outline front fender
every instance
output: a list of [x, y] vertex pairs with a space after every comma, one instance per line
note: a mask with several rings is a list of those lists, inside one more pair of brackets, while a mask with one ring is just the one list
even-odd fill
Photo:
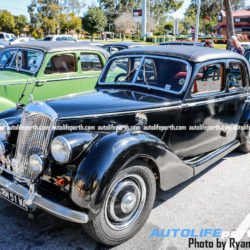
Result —
[[141, 157], [145, 157], [152, 160], [158, 169], [160, 177], [160, 187], [164, 190], [168, 189], [188, 179], [193, 176], [193, 170], [182, 162], [176, 155], [172, 153], [160, 139], [150, 134], [143, 132], [128, 132], [124, 133], [112, 133], [105, 136], [95, 143], [80, 164], [72, 186], [71, 199], [79, 206], [88, 209], [92, 215], [99, 212], [112, 181], [118, 173], [120, 171], [127, 166], [128, 163], [133, 160]]
[[15, 108], [16, 106], [16, 104], [8, 99], [4, 97], [1, 97], [0, 95], [0, 112], [4, 111], [8, 109]]

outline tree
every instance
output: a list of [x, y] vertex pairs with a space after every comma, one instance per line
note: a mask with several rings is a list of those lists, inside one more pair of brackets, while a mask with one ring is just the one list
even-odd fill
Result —
[[15, 20], [11, 13], [9, 11], [5, 10], [0, 10], [0, 30], [3, 31], [8, 32], [12, 32], [15, 26]]
[[28, 24], [28, 21], [26, 17], [27, 16], [21, 15], [17, 16], [14, 16], [15, 22], [15, 33], [17, 33], [19, 35], [23, 33], [24, 29]]
[[[201, 3], [200, 27], [200, 30], [204, 32], [204, 33], [208, 33], [212, 32], [214, 26], [216, 25], [217, 21], [218, 13], [222, 10], [224, 9], [224, 0], [202, 0]], [[190, 6], [187, 10], [183, 21], [182, 24], [185, 29], [186, 32], [189, 32], [190, 28], [195, 26], [195, 19], [197, 8], [197, 0], [192, 0]], [[242, 7], [242, 0], [231, 0], [232, 4], [232, 6], [236, 11], [241, 5]]]
[[31, 30], [32, 30], [42, 29], [46, 35], [47, 34], [56, 33], [56, 32], [58, 28], [58, 23], [57, 19], [59, 18], [60, 12], [61, 10], [57, 0], [32, 0], [31, 4], [28, 7], [28, 11], [30, 15]]
[[[132, 13], [133, 9], [141, 7], [141, 0], [115, 0], [117, 1], [111, 0], [98, 0], [100, 7], [106, 14], [108, 19], [108, 23], [114, 23], [114, 20], [121, 14], [125, 12], [129, 12]], [[165, 15], [176, 10], [181, 6], [184, 1], [182, 0], [151, 0], [149, 1], [148, 2], [148, 7], [151, 11], [151, 17], [155, 19], [156, 23], [157, 24], [158, 24], [162, 21], [163, 22], [166, 20]]]
[[73, 30], [77, 32], [79, 34], [81, 30], [82, 26], [82, 19], [79, 17], [78, 17], [73, 13], [66, 14], [64, 13], [62, 14], [60, 14], [59, 20], [59, 24], [61, 32], [63, 33], [67, 32], [67, 33]]
[[75, 15], [79, 15], [84, 7], [86, 6], [85, 0], [64, 0], [63, 4], [63, 8], [64, 12], [69, 13], [74, 13]]
[[94, 33], [102, 33], [107, 25], [107, 18], [102, 10], [97, 7], [91, 7], [83, 18], [83, 27], [87, 32], [91, 34], [91, 40], [93, 40], [93, 37]]
[[129, 35], [136, 30], [136, 25], [134, 21], [133, 22], [133, 17], [131, 13], [124, 13], [120, 15], [120, 16], [115, 19], [114, 23], [116, 31], [122, 34], [122, 40], [124, 40], [125, 34], [129, 34]]
[[229, 48], [230, 44], [230, 39], [232, 35], [235, 35], [234, 22], [232, 10], [232, 7], [231, 0], [224, 0], [224, 5], [226, 13], [227, 29], [227, 38], [228, 36], [227, 43], [227, 48]]

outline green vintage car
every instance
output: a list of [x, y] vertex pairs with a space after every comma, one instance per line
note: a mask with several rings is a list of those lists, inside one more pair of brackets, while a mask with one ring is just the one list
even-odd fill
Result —
[[18, 104], [27, 104], [31, 97], [35, 100], [43, 100], [80, 92], [91, 90], [94, 88], [100, 73], [109, 55], [107, 51], [99, 47], [77, 43], [57, 42], [48, 42], [39, 41], [35, 42], [31, 42], [18, 45], [9, 46], [0, 51], [0, 111], [15, 107]]

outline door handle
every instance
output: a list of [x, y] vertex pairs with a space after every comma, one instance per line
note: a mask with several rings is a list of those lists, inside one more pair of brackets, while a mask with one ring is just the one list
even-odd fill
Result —
[[221, 131], [220, 135], [223, 137], [226, 137], [227, 136], [227, 132], [225, 131]]

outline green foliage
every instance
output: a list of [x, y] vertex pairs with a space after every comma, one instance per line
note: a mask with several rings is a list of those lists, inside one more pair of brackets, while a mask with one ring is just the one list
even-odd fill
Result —
[[63, 5], [59, 5], [59, 0], [32, 0], [31, 4], [28, 7], [28, 11], [30, 15], [31, 31], [35, 34], [45, 33], [44, 35], [57, 33], [59, 31], [64, 33], [73, 30], [77, 31], [79, 33], [81, 30], [81, 18], [77, 17], [74, 12], [78, 12], [80, 10], [75, 10], [80, 6], [82, 6], [82, 1], [78, 0], [65, 0]]
[[107, 18], [102, 10], [97, 7], [91, 7], [83, 18], [83, 26], [84, 30], [85, 30], [93, 36], [94, 33], [101, 33], [107, 25]]
[[0, 10], [0, 30], [3, 31], [8, 32], [12, 32], [15, 26], [15, 20], [11, 13], [9, 11], [5, 10]]
[[[110, 0], [98, 0], [100, 7], [106, 14], [108, 19], [108, 23], [113, 23], [116, 18], [122, 13], [132, 13], [133, 9], [136, 8], [140, 8], [141, 6], [141, 0], [116, 0], [118, 1]], [[162, 23], [164, 23], [166, 19], [165, 16], [166, 13], [170, 13], [180, 8], [180, 7], [184, 1], [182, 0], [152, 0], [148, 1], [148, 7], [151, 11], [151, 13], [157, 24]]]
[[28, 6], [28, 11], [30, 15], [31, 25], [31, 30], [35, 31], [33, 30], [41, 29], [44, 31], [45, 35], [47, 34], [56, 33], [58, 24], [57, 19], [59, 16], [60, 12], [60, 8], [57, 0], [32, 0], [32, 4]]
[[15, 26], [14, 33], [18, 35], [22, 34], [24, 29], [28, 24], [28, 22], [27, 17], [23, 15], [18, 15], [20, 16], [14, 16], [15, 24]]
[[[201, 3], [200, 27], [200, 31], [207, 34], [212, 32], [213, 31], [213, 27], [216, 26], [218, 13], [224, 8], [223, 0], [202, 0]], [[186, 12], [185, 15], [184, 19], [181, 23], [181, 31], [184, 33], [188, 33], [190, 29], [190, 28], [195, 26], [196, 13], [197, 9], [196, 0], [192, 0], [190, 6]], [[239, 8], [244, 6], [244, 0], [231, 0], [234, 8], [235, 10]]]
[[84, 0], [64, 0], [63, 3], [62, 7], [65, 12], [68, 13], [75, 13], [73, 14], [78, 15], [80, 14], [82, 10], [86, 5]]

